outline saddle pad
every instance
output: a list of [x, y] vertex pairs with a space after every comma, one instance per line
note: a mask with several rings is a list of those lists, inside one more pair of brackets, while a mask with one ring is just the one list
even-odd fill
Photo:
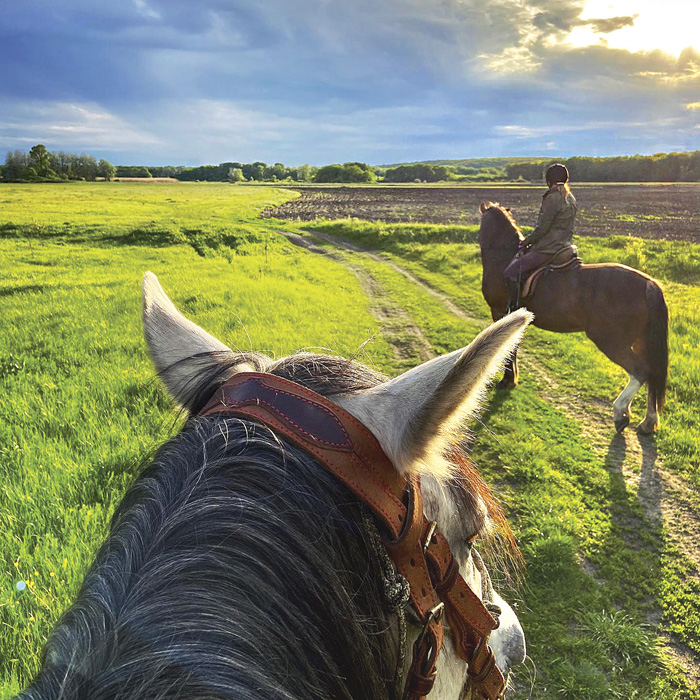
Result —
[[541, 277], [553, 271], [566, 271], [576, 269], [582, 265], [582, 261], [580, 257], [573, 257], [563, 263], [555, 265], [548, 263], [534, 270], [526, 279], [523, 284], [521, 294], [521, 299], [524, 299], [534, 294], [537, 284]]

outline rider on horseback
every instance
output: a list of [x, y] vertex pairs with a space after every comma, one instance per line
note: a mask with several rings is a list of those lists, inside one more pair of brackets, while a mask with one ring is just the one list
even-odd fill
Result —
[[504, 271], [510, 295], [508, 311], [513, 311], [519, 307], [520, 283], [524, 274], [549, 262], [553, 256], [572, 244], [574, 221], [577, 209], [576, 201], [568, 185], [569, 175], [567, 167], [558, 163], [548, 167], [545, 174], [548, 190], [544, 195], [535, 229], [522, 242], [519, 251]]

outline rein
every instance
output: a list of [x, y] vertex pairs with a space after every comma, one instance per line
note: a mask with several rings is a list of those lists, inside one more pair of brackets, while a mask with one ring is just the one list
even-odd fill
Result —
[[312, 456], [369, 507], [382, 526], [384, 547], [399, 572], [409, 584], [411, 604], [423, 627], [413, 647], [413, 655], [404, 689], [403, 700], [420, 700], [429, 694], [435, 681], [437, 661], [443, 642], [445, 617], [451, 631], [456, 652], [468, 665], [468, 676], [478, 695], [488, 700], [495, 700], [503, 695], [506, 684], [488, 644], [489, 633], [498, 627], [498, 622], [466, 583], [444, 537], [424, 515], [420, 480], [416, 477], [406, 478], [398, 473], [370, 430], [346, 411], [324, 397], [291, 381], [264, 373], [239, 373], [223, 384], [199, 414], [203, 417], [214, 415], [237, 415], [259, 421]]

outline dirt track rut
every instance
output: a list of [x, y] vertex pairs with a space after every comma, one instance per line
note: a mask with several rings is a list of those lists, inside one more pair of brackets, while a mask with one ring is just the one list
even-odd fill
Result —
[[[406, 311], [394, 303], [380, 283], [365, 269], [352, 263], [339, 251], [318, 246], [309, 239], [296, 233], [285, 231], [283, 233], [291, 242], [312, 252], [327, 256], [345, 265], [354, 273], [370, 303], [370, 312], [382, 325], [381, 332], [383, 337], [391, 346], [394, 356], [401, 364], [408, 363], [415, 364], [432, 358], [435, 354], [431, 345], [421, 330], [413, 321]], [[337, 247], [358, 252], [359, 249], [337, 245]], [[331, 237], [317, 236], [335, 244]], [[377, 255], [372, 255], [373, 259], [378, 259]]]

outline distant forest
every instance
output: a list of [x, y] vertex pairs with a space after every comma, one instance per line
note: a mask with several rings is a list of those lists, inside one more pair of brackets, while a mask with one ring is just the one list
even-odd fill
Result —
[[[601, 158], [585, 157], [574, 157], [562, 160], [569, 170], [572, 181], [587, 182], [700, 182], [700, 151], [662, 154], [650, 156], [625, 156]], [[533, 160], [529, 162], [511, 163], [505, 167], [506, 179], [533, 181], [542, 179], [543, 169], [553, 161], [546, 160]]]
[[94, 180], [98, 178], [109, 180], [114, 178], [117, 168], [104, 159], [98, 161], [95, 157], [85, 154], [71, 154], [63, 152], [50, 153], [43, 144], [37, 144], [27, 153], [17, 150], [8, 152], [5, 161], [5, 165], [0, 168], [0, 172], [3, 180], [13, 182], [53, 182], [69, 180]]
[[[309, 165], [287, 166], [281, 163], [270, 165], [263, 162], [245, 163], [233, 161], [195, 167], [126, 165], [114, 166], [104, 159], [98, 161], [92, 156], [50, 152], [39, 143], [27, 153], [12, 151], [7, 154], [5, 165], [0, 167], [1, 179], [14, 182], [110, 179], [136, 177], [142, 178], [169, 177], [184, 181], [238, 182], [323, 183], [361, 183], [504, 182], [542, 182], [544, 169], [557, 159], [525, 158], [491, 158], [420, 162], [375, 167], [361, 162], [349, 162], [318, 167]], [[675, 153], [662, 153], [649, 156], [575, 157], [558, 160], [567, 165], [573, 182], [700, 182], [700, 151]]]

